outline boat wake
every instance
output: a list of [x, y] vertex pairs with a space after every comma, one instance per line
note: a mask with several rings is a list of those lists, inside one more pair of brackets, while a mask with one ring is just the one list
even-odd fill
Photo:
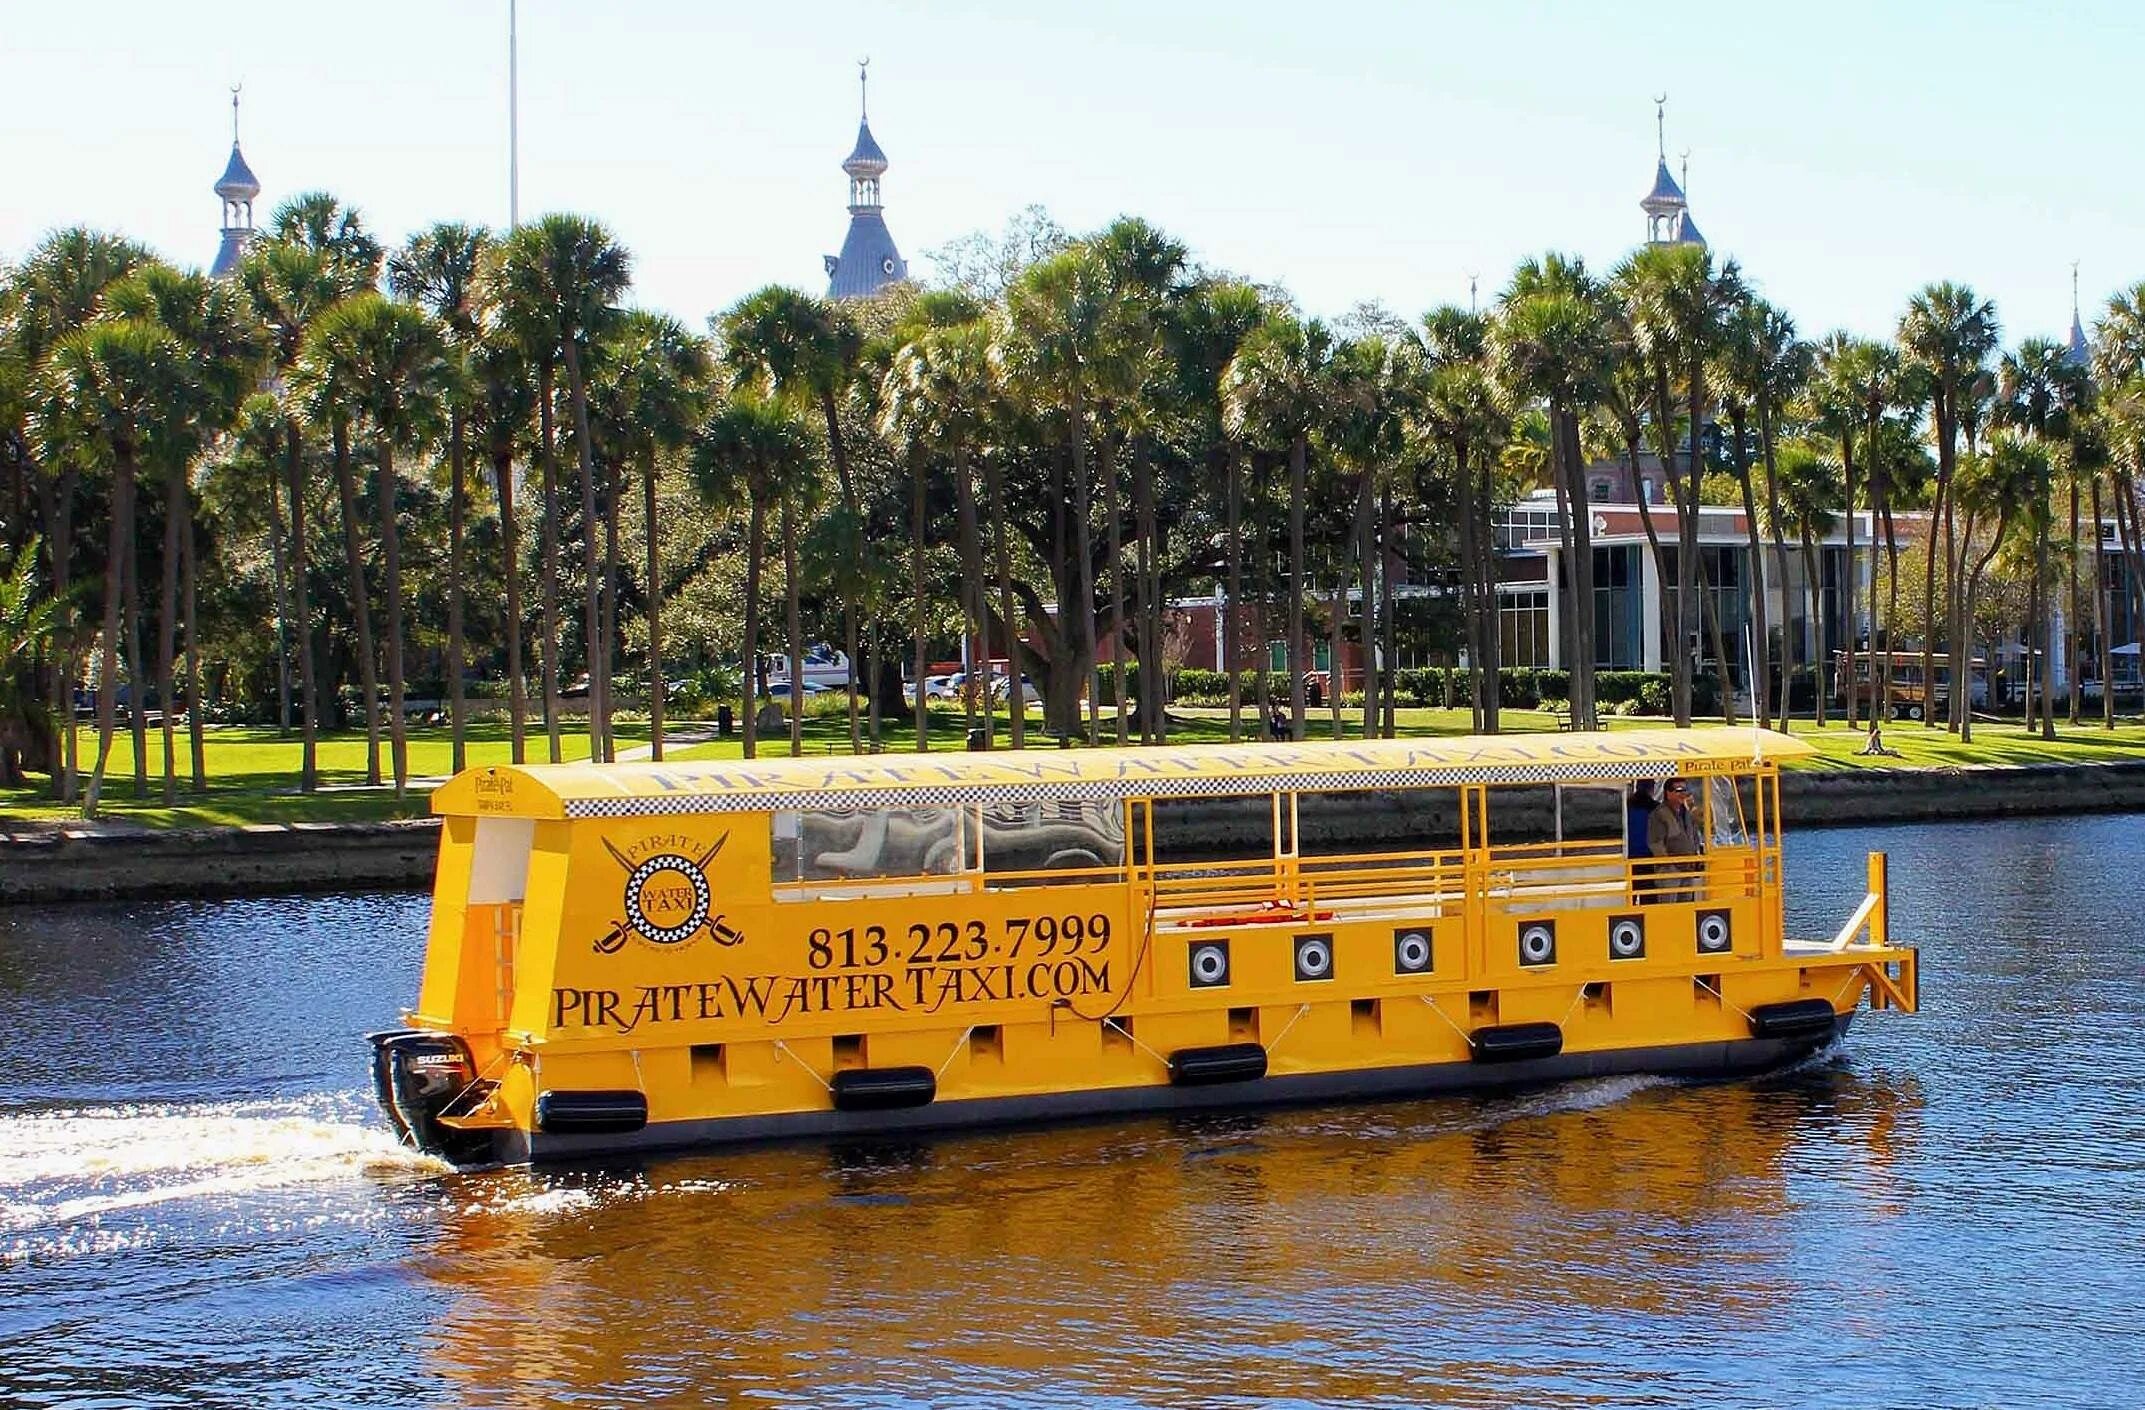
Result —
[[122, 1105], [0, 1114], [0, 1259], [25, 1256], [52, 1246], [51, 1234], [69, 1230], [68, 1247], [96, 1247], [147, 1233], [144, 1229], [119, 1230], [106, 1222], [167, 1204], [226, 1201], [263, 1192], [349, 1181], [379, 1170], [444, 1171], [444, 1164], [400, 1146], [388, 1130], [361, 1121], [362, 1105], [354, 1098], [318, 1097], [291, 1101], [209, 1105]]

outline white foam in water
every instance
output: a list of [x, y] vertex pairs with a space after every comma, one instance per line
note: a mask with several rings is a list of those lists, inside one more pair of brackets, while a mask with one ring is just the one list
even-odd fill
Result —
[[119, 1106], [0, 1116], [0, 1232], [15, 1233], [100, 1219], [104, 1215], [176, 1202], [244, 1195], [267, 1190], [353, 1179], [370, 1169], [444, 1170], [443, 1164], [399, 1145], [391, 1133], [338, 1112], [332, 1100], [244, 1106]]

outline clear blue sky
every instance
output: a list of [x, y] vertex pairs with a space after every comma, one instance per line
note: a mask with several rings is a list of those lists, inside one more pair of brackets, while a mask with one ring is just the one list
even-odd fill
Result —
[[[2145, 7], [2130, 3], [2013, 4], [1893, 0], [1767, 6], [1130, 0], [726, 4], [703, 0], [521, 0], [522, 212], [573, 208], [605, 219], [636, 255], [636, 299], [698, 324], [707, 314], [767, 281], [823, 289], [820, 255], [839, 248], [847, 220], [840, 162], [855, 134], [855, 59], [871, 56], [873, 129], [890, 156], [886, 218], [918, 273], [929, 248], [1037, 201], [1075, 231], [1132, 211], [1183, 237], [1208, 264], [1290, 287], [1310, 311], [1333, 314], [1374, 298], [1405, 314], [1466, 296], [1470, 271], [1490, 294], [1522, 255], [1554, 246], [1606, 268], [1640, 237], [1654, 157], [1653, 93], [1667, 91], [1670, 159], [1688, 147], [1693, 216], [1813, 336], [1835, 326], [1887, 332], [1911, 289], [1937, 277], [1963, 278], [1997, 301], [2007, 338], [2063, 330], [2076, 258], [2088, 311], [2113, 287], [2145, 278], [2145, 185], [2137, 181]], [[228, 151], [228, 84], [244, 82], [244, 149], [265, 187], [261, 207], [304, 188], [333, 189], [390, 239], [445, 217], [504, 224], [506, 213], [506, 0], [377, 0], [354, 8], [271, 0], [79, 0], [13, 6], [1, 32], [1, 258], [15, 259], [48, 228], [77, 221], [129, 231], [180, 263], [206, 264], [217, 246], [214, 183]]]

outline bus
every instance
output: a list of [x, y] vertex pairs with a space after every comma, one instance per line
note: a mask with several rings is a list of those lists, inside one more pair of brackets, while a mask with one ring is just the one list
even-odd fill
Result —
[[[1916, 1009], [1917, 952], [1891, 942], [1884, 858], [1872, 853], [1864, 899], [1832, 937], [1793, 938], [1784, 927], [1780, 763], [1812, 752], [1801, 740], [1760, 730], [1715, 728], [1452, 738], [648, 763], [486, 766], [462, 772], [431, 799], [442, 824], [427, 946], [415, 1004], [395, 1027], [370, 1035], [377, 1096], [404, 1142], [458, 1163], [529, 1162], [748, 1140], [911, 1131], [1098, 1114], [1392, 1097], [1620, 1073], [1738, 1074], [1786, 1063], [1836, 1039], [1859, 1009]], [[1624, 799], [1636, 779], [1691, 779], [1706, 850], [1694, 857], [1632, 860], [1624, 847]]]
[[[1880, 689], [1885, 692], [1894, 719], [1918, 720], [1947, 713], [1951, 694], [1951, 667], [1948, 653], [1939, 650], [1930, 657], [1930, 686], [1924, 689], [1922, 655], [1917, 651], [1881, 652], [1857, 651], [1854, 662], [1854, 697], [1864, 711], [1874, 711]], [[1974, 656], [1969, 664], [1969, 707], [1987, 710], [1991, 698], [1987, 660]], [[1841, 650], [1833, 652], [1833, 697], [1842, 704], [1847, 703], [1847, 652]]]

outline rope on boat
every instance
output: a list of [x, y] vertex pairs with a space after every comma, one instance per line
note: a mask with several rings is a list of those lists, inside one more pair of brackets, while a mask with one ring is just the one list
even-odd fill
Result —
[[1698, 987], [1710, 993], [1718, 1000], [1726, 1006], [1733, 1009], [1751, 1023], [1757, 1022], [1748, 1011], [1726, 999], [1720, 989], [1710, 984], [1702, 977], [1696, 977]]
[[1143, 1042], [1127, 1027], [1114, 1018], [1107, 1017], [1101, 1020], [1105, 1026], [1116, 1030], [1136, 1047], [1152, 1056], [1166, 1067], [1170, 1065], [1169, 1059]]
[[1262, 1046], [1270, 1058], [1283, 1039], [1301, 1017], [1310, 1010], [1311, 1004], [1305, 1003], [1300, 1005], [1296, 1012], [1271, 1041]]
[[1430, 995], [1417, 995], [1421, 1000], [1465, 1041], [1471, 1050], [1477, 1045], [1475, 1037], [1469, 1032], [1462, 1028], [1443, 1011]]
[[776, 1051], [788, 1057], [810, 1075], [826, 1090], [832, 1091], [831, 1083], [823, 1077], [808, 1063], [789, 1049], [783, 1040], [775, 1039], [773, 1045]]
[[948, 1068], [974, 1034], [976, 1025], [970, 1025], [962, 1034], [934, 1074], [935, 1078], [943, 1077]]

